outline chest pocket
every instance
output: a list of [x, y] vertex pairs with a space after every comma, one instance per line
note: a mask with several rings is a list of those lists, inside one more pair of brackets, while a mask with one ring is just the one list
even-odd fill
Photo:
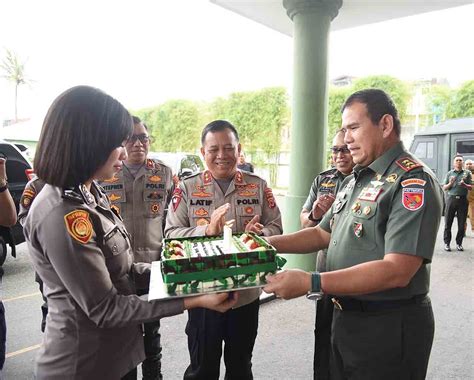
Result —
[[212, 206], [190, 206], [190, 210], [191, 214], [190, 217], [191, 227], [202, 226], [210, 223], [210, 219], [213, 211], [214, 211], [214, 207]]
[[153, 189], [149, 190], [144, 190], [144, 205], [146, 209], [145, 212], [146, 217], [151, 218], [155, 218], [163, 215], [164, 210], [164, 206], [166, 199], [166, 192], [163, 190], [158, 190]]
[[349, 228], [351, 229], [350, 233], [352, 238], [356, 241], [354, 246], [361, 250], [370, 250], [376, 248], [376, 220], [375, 216], [377, 212], [378, 203], [376, 202], [359, 200], [358, 198], [348, 209], [350, 215], [349, 220], [350, 224]]
[[255, 215], [262, 215], [261, 205], [254, 204], [256, 205], [242, 205], [236, 207], [236, 216], [237, 232], [241, 232], [245, 231], [246, 226]]
[[119, 255], [123, 253], [128, 251], [130, 248], [129, 240], [124, 231], [121, 230], [119, 226], [115, 225], [108, 231], [104, 234], [103, 241], [104, 255], [105, 253], [106, 258], [111, 258]]

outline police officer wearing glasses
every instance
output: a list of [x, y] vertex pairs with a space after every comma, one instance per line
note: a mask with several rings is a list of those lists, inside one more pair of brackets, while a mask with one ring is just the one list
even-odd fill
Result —
[[312, 299], [326, 294], [333, 298], [334, 305], [331, 336], [330, 378], [334, 380], [345, 379], [379, 379], [392, 380], [425, 378], [434, 334], [434, 317], [429, 297], [430, 267], [442, 211], [443, 199], [442, 190], [433, 172], [406, 150], [400, 139], [400, 123], [397, 110], [389, 96], [380, 89], [367, 89], [351, 94], [342, 107], [342, 125], [345, 141], [356, 165], [352, 174], [345, 179], [331, 208], [316, 227], [304, 229], [289, 235], [267, 237], [268, 241], [280, 252], [305, 253], [328, 247], [327, 272], [307, 272], [299, 270], [287, 270], [266, 278], [269, 284], [263, 289], [288, 299], [308, 294]]
[[[301, 227], [304, 228], [316, 226], [331, 206], [340, 187], [345, 178], [351, 173], [354, 165], [350, 152], [347, 146], [344, 142], [344, 134], [342, 130], [338, 130], [334, 136], [332, 148], [332, 162], [334, 167], [319, 174], [313, 182], [307, 199], [300, 214]], [[313, 365], [314, 375], [314, 379], [329, 379], [329, 365], [330, 343], [331, 326], [333, 305], [331, 301], [330, 297], [325, 296], [316, 302], [315, 336], [314, 359]], [[326, 272], [326, 260], [327, 250], [325, 249], [318, 252], [317, 257], [316, 270], [320, 272]]]
[[[132, 134], [125, 145], [129, 157], [124, 161], [122, 169], [111, 178], [101, 183], [111, 201], [112, 207], [123, 219], [126, 227], [131, 236], [133, 253], [135, 262], [145, 262], [149, 263], [160, 259], [161, 245], [167, 204], [171, 194], [173, 185], [172, 172], [170, 168], [158, 160], [147, 158], [150, 145], [150, 139], [146, 125], [137, 117], [133, 116], [134, 125]], [[144, 338], [146, 358], [142, 365], [143, 379], [162, 379], [161, 367], [160, 320], [144, 323]], [[136, 282], [137, 295], [148, 294], [148, 278], [144, 281]]]

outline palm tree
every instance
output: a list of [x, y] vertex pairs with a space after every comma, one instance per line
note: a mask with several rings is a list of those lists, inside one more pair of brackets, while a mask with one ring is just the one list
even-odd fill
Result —
[[6, 51], [6, 56], [0, 65], [0, 68], [4, 71], [4, 75], [1, 76], [15, 84], [15, 100], [14, 98], [15, 106], [15, 121], [18, 121], [17, 108], [18, 86], [29, 83], [29, 80], [25, 76], [24, 63], [20, 62], [19, 56], [9, 49], [5, 49]]

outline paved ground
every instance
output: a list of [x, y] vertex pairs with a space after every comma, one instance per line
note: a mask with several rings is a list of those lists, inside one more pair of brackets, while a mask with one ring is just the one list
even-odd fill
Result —
[[[436, 334], [429, 367], [428, 379], [474, 379], [474, 301], [473, 280], [474, 234], [469, 232], [464, 244], [466, 251], [461, 253], [447, 253], [442, 250], [441, 236], [439, 232], [432, 270], [431, 296], [434, 307], [436, 322]], [[303, 298], [290, 301], [274, 300], [261, 306], [259, 332], [254, 353], [254, 371], [255, 379], [312, 379], [314, 303]], [[33, 272], [28, 260], [26, 244], [19, 245], [17, 260], [9, 257], [4, 265], [5, 273], [2, 292], [7, 314], [8, 334], [7, 360], [4, 372], [6, 379], [16, 380], [31, 379], [37, 347], [41, 342], [41, 333], [39, 329], [41, 300], [33, 279]], [[162, 320], [163, 358], [163, 372], [166, 379], [180, 379], [188, 363], [188, 358], [184, 328], [186, 321], [186, 314]]]

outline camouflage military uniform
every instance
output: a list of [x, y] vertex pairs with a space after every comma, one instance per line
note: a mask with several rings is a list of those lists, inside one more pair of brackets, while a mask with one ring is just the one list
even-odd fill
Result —
[[[169, 209], [165, 231], [166, 237], [203, 236], [213, 211], [227, 202], [231, 206], [226, 216], [227, 220], [234, 219], [233, 233], [243, 232], [247, 223], [256, 215], [260, 215], [260, 223], [264, 225], [262, 231], [263, 235], [268, 236], [282, 233], [281, 215], [270, 188], [268, 188], [265, 181], [256, 175], [238, 170], [224, 195], [209, 170], [186, 178], [175, 191]], [[185, 373], [184, 379], [218, 379], [223, 339], [225, 343], [224, 358], [226, 364], [226, 373], [229, 378], [252, 379], [251, 358], [257, 331], [260, 290], [248, 290], [241, 292], [238, 303], [234, 309], [223, 314], [203, 309], [194, 309], [189, 311], [189, 318], [186, 330], [188, 337], [188, 346], [192, 362]]]
[[44, 292], [48, 299], [49, 311], [46, 329], [36, 364], [36, 379], [119, 379], [144, 359], [143, 338], [140, 324], [182, 312], [184, 307], [182, 300], [149, 303], [134, 295], [133, 277], [143, 271], [143, 264], [134, 264], [127, 231], [120, 218], [111, 211], [109, 201], [103, 192], [93, 182], [90, 193], [83, 185], [73, 189], [61, 189], [49, 185], [45, 186], [34, 202], [26, 219], [24, 229], [29, 251], [34, 267], [44, 282]]
[[430, 267], [442, 210], [442, 190], [433, 173], [405, 150], [402, 143], [398, 143], [366, 167], [356, 166], [353, 174], [345, 180], [330, 211], [325, 215], [319, 226], [331, 234], [328, 252], [327, 270], [331, 271], [347, 268], [374, 260], [382, 260], [385, 254], [396, 253], [422, 257], [424, 262], [406, 286], [353, 297], [336, 297], [332, 327], [332, 351], [331, 378], [385, 378], [390, 379], [425, 378], [434, 331], [434, 320], [430, 301], [428, 297]]

